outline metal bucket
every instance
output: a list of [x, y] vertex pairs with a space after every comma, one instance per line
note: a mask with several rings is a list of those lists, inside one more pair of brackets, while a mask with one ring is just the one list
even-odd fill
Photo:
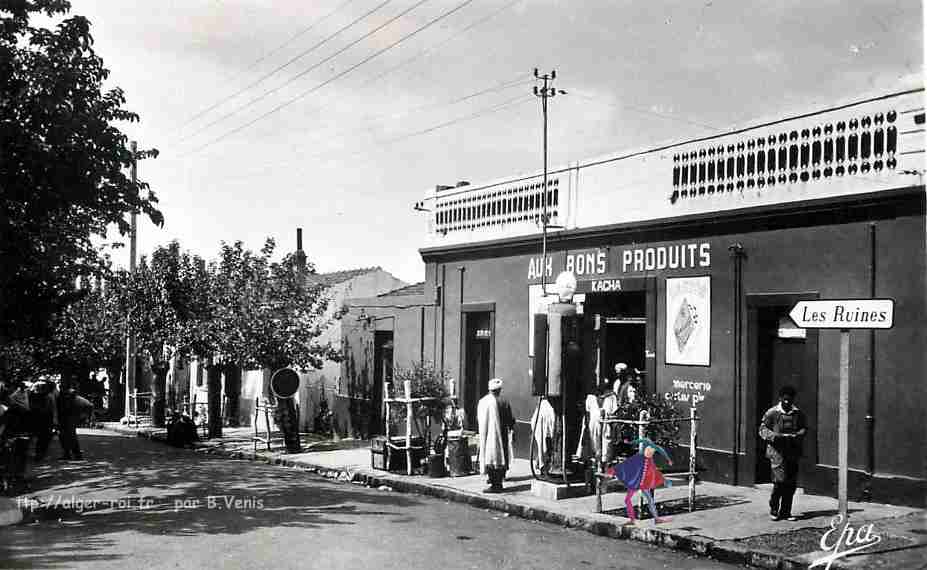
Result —
[[448, 437], [445, 453], [449, 474], [454, 477], [471, 475], [472, 470], [471, 459], [469, 449], [469, 440], [465, 437], [460, 437], [454, 438]]

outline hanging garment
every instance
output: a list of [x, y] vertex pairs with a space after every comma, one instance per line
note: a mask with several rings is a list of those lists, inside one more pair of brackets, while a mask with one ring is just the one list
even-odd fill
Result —
[[542, 399], [540, 405], [536, 410], [531, 419], [531, 425], [535, 427], [533, 435], [537, 451], [536, 460], [536, 468], [541, 469], [547, 466], [547, 459], [551, 450], [550, 445], [550, 441], [553, 435], [556, 420], [556, 416], [553, 408], [548, 399]]

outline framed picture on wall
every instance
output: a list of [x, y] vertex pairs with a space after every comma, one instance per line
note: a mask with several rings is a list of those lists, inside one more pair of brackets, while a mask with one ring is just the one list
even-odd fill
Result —
[[667, 364], [710, 366], [710, 310], [711, 306], [710, 285], [710, 275], [697, 277], [666, 278], [666, 351], [665, 360]]

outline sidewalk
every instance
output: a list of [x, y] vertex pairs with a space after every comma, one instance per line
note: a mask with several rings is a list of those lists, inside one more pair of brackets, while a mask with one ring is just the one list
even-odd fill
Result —
[[[490, 495], [481, 492], [486, 485], [483, 476], [432, 478], [420, 475], [408, 476], [372, 469], [368, 441], [310, 441], [304, 454], [285, 454], [279, 441], [269, 451], [260, 443], [256, 453], [251, 439], [252, 428], [224, 428], [224, 437], [198, 443], [195, 451], [304, 469], [334, 479], [403, 492], [413, 492], [461, 502], [526, 518], [582, 529], [600, 535], [646, 542], [731, 562], [769, 568], [805, 568], [824, 555], [819, 544], [838, 508], [834, 498], [805, 494], [797, 495], [794, 511], [800, 518], [797, 522], [771, 521], [768, 516], [768, 487], [739, 487], [705, 482], [697, 485], [694, 512], [688, 512], [686, 480], [674, 478], [674, 488], [657, 490], [656, 497], [661, 516], [669, 516], [671, 520], [656, 526], [650, 519], [633, 524], [624, 516], [623, 491], [604, 495], [604, 513], [596, 514], [594, 495], [557, 501], [534, 496], [530, 491], [532, 478], [527, 460], [515, 460], [507, 475], [504, 494]], [[830, 568], [923, 568], [927, 550], [927, 521], [924, 510], [879, 504], [851, 502], [850, 523], [854, 529], [872, 523], [872, 536], [880, 536], [880, 542], [855, 554], [835, 560]], [[162, 440], [166, 431], [107, 423], [102, 428]], [[833, 545], [839, 532], [832, 534], [828, 542]]]

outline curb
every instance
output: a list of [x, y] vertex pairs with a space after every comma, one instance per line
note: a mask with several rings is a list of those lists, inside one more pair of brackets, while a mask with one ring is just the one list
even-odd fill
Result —
[[[407, 479], [371, 469], [339, 469], [302, 462], [296, 462], [280, 456], [262, 456], [253, 452], [233, 451], [207, 445], [198, 445], [193, 448], [194, 452], [220, 456], [231, 459], [244, 460], [298, 469], [340, 482], [360, 484], [373, 488], [385, 487], [398, 492], [420, 494], [496, 511], [528, 520], [533, 520], [581, 530], [600, 536], [618, 539], [633, 540], [700, 556], [732, 564], [779, 570], [808, 570], [810, 563], [795, 556], [786, 556], [775, 552], [751, 549], [726, 540], [720, 541], [699, 535], [679, 534], [656, 527], [635, 527], [598, 513], [570, 514], [542, 506], [530, 506], [511, 502], [502, 497], [484, 495]], [[141, 437], [154, 441], [165, 442], [165, 438], [142, 429], [102, 427], [100, 429]], [[830, 567], [845, 570], [855, 568], [835, 560]]]

